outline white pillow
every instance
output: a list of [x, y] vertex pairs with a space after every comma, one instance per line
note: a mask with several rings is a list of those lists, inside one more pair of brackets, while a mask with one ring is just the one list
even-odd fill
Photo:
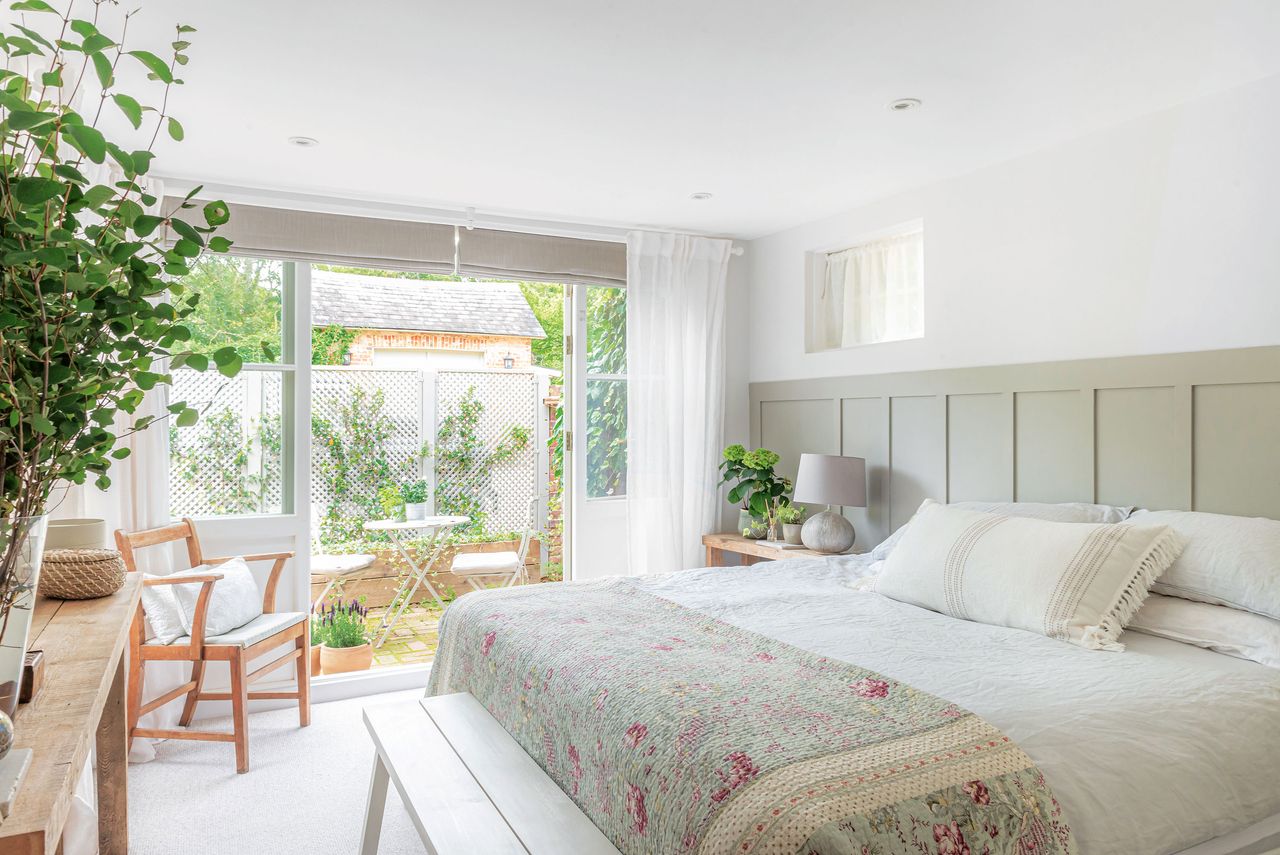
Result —
[[1188, 539], [1187, 549], [1151, 589], [1155, 592], [1197, 601], [1228, 606], [1264, 615], [1280, 621], [1280, 521], [1268, 519], [1182, 511], [1139, 511], [1134, 517], [1135, 523], [1167, 525]]
[[[221, 574], [223, 578], [214, 584], [205, 621], [205, 637], [219, 635], [244, 625], [262, 614], [262, 596], [250, 569], [242, 558], [237, 557], [214, 567], [202, 565], [182, 573], [186, 575], [209, 573]], [[184, 634], [191, 635], [201, 584], [192, 583], [171, 586], [181, 611]]]
[[1238, 658], [1254, 661], [1273, 668], [1280, 668], [1280, 622], [1261, 615], [1223, 606], [1152, 594], [1127, 626], [1130, 630], [1183, 642]]
[[[1133, 512], [1133, 508], [1083, 503], [986, 502], [953, 502], [950, 507], [996, 513], [1012, 516], [1063, 522], [1100, 523], [1118, 523], [1123, 521]], [[886, 559], [902, 536], [910, 520], [872, 550], [871, 555], [876, 560]]]
[[1176, 558], [1183, 545], [1181, 537], [1166, 527], [1142, 527], [1125, 524], [1064, 523], [963, 509], [926, 500], [877, 578], [858, 583], [858, 587], [958, 618], [1027, 630], [1092, 649], [1123, 650], [1117, 639], [1126, 623], [1142, 604], [1154, 579]]
[[[174, 585], [148, 586], [144, 585], [141, 596], [145, 616], [151, 629], [151, 638], [158, 643], [166, 645], [187, 634], [182, 622], [182, 612], [174, 594]], [[143, 579], [156, 579], [167, 577], [154, 575], [145, 575]]]

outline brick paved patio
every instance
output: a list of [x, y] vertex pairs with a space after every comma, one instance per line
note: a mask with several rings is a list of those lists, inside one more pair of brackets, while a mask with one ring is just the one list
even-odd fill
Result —
[[[381, 648], [375, 649], [374, 668], [429, 663], [434, 657], [438, 641], [438, 624], [441, 611], [433, 601], [429, 607], [416, 603], [407, 608]], [[368, 622], [371, 630], [377, 627], [387, 607], [370, 608]]]

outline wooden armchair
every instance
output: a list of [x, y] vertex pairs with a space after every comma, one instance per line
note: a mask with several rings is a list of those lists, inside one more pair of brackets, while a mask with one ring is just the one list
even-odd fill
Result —
[[[184, 540], [191, 566], [212, 565], [211, 573], [173, 578], [146, 579], [144, 585], [200, 584], [191, 635], [167, 644], [145, 640], [144, 610], [140, 604], [131, 628], [128, 694], [128, 720], [130, 745], [134, 737], [234, 742], [238, 773], [248, 771], [248, 701], [252, 699], [298, 699], [301, 727], [310, 724], [309, 669], [309, 619], [305, 612], [277, 613], [275, 607], [276, 592], [282, 571], [294, 552], [244, 555], [245, 562], [274, 561], [263, 597], [263, 615], [236, 629], [211, 638], [206, 635], [205, 622], [214, 585], [222, 576], [215, 567], [231, 559], [203, 557], [193, 520], [184, 518], [180, 523], [137, 532], [115, 531], [116, 543], [129, 572], [136, 571], [135, 550]], [[150, 701], [141, 702], [145, 663], [158, 660], [192, 661], [191, 680]], [[233, 734], [190, 729], [189, 725], [200, 700], [230, 700], [233, 712]], [[249, 683], [292, 660], [296, 663], [297, 690], [282, 692], [249, 692]], [[186, 699], [179, 721], [180, 729], [140, 728], [138, 718], [186, 694]], [[231, 681], [230, 692], [202, 692], [206, 662], [228, 661]], [[246, 669], [252, 660], [287, 643], [294, 647], [288, 653], [250, 672]]]

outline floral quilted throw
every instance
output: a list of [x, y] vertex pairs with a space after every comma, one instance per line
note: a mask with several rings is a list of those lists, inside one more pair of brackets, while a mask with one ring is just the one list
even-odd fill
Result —
[[772, 855], [949, 855], [1077, 853], [1071, 832], [1043, 775], [1016, 745], [984, 720], [942, 699], [862, 668], [804, 651], [651, 595], [629, 578], [597, 582], [531, 586], [464, 596], [445, 612], [428, 694], [470, 692], [624, 853], [768, 853]]

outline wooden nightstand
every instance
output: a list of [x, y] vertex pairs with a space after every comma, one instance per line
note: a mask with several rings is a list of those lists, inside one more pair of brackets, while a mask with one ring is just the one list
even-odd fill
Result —
[[732, 553], [741, 556], [745, 564], [796, 557], [828, 557], [827, 553], [821, 553], [804, 548], [780, 549], [768, 545], [767, 541], [751, 539], [738, 534], [727, 533], [725, 534], [707, 534], [702, 537], [702, 542], [706, 549], [707, 566], [717, 567], [724, 566], [723, 559], [724, 553]]

